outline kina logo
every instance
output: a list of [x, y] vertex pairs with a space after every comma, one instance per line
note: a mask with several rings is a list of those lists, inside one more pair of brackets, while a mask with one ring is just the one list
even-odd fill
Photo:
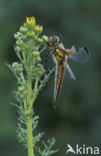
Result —
[[69, 144], [67, 144], [67, 149], [66, 154], [73, 153], [75, 156], [75, 154], [84, 155], [89, 155], [89, 154], [94, 156], [95, 155], [99, 155], [100, 154], [100, 150], [99, 147], [95, 146], [97, 147], [90, 147], [92, 146], [87, 147], [87, 146], [83, 144], [84, 145], [80, 146], [77, 144], [76, 143], [75, 149]]

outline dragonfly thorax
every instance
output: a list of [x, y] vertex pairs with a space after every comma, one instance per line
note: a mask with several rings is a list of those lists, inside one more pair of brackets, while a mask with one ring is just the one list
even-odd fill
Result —
[[51, 36], [49, 39], [48, 46], [53, 47], [57, 45], [58, 45], [59, 41], [59, 37], [57, 36]]

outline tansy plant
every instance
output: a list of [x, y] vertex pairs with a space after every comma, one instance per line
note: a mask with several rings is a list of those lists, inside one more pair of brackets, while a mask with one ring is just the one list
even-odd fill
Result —
[[20, 27], [19, 32], [17, 32], [14, 36], [16, 40], [15, 49], [16, 54], [19, 58], [19, 62], [13, 62], [12, 65], [8, 65], [14, 74], [17, 80], [18, 87], [16, 91], [14, 91], [15, 96], [17, 101], [17, 105], [19, 114], [18, 122], [19, 120], [17, 131], [17, 135], [19, 142], [21, 142], [28, 150], [28, 156], [40, 156], [38, 155], [45, 156], [49, 156], [58, 151], [56, 150], [52, 150], [52, 146], [53, 146], [55, 142], [55, 138], [49, 139], [46, 144], [43, 140], [42, 142], [43, 148], [44, 149], [40, 149], [39, 145], [39, 141], [41, 144], [41, 140], [43, 136], [43, 133], [35, 134], [35, 130], [38, 125], [38, 122], [39, 116], [35, 116], [34, 107], [35, 101], [38, 95], [40, 90], [45, 86], [50, 76], [53, 71], [53, 69], [46, 72], [43, 65], [41, 64], [41, 60], [40, 53], [44, 51], [46, 47], [44, 41], [49, 39], [48, 38], [47, 36], [43, 36], [39, 37], [43, 29], [43, 27], [39, 25], [36, 25], [36, 22], [34, 17], [27, 17], [25, 22], [23, 26]]

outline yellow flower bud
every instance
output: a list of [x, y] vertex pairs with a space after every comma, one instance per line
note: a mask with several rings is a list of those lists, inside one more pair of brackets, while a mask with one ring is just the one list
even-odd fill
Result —
[[38, 24], [35, 28], [35, 30], [39, 33], [41, 33], [43, 31], [43, 27], [39, 25]]
[[23, 45], [23, 41], [21, 40], [17, 40], [16, 43], [17, 46], [22, 46]]
[[14, 34], [14, 36], [17, 40], [20, 36], [22, 34], [20, 32], [16, 32], [18, 33]]
[[33, 55], [34, 57], [39, 56], [40, 56], [40, 53], [37, 51], [33, 51]]
[[14, 62], [13, 64], [12, 62], [12, 68], [15, 70], [18, 66], [18, 62]]
[[14, 62], [13, 64], [12, 62], [12, 67], [15, 72], [22, 72], [23, 71], [23, 67], [22, 64], [17, 63], [19, 62]]
[[48, 36], [43, 35], [45, 36], [42, 37], [45, 42], [49, 42], [49, 40]]
[[35, 25], [36, 21], [35, 22], [35, 17], [27, 17], [26, 19], [26, 23], [31, 25]]
[[28, 30], [29, 29], [23, 26], [20, 27], [20, 32], [22, 33], [26, 33]]
[[43, 43], [44, 42], [43, 38], [39, 38], [37, 39], [39, 43]]
[[16, 52], [20, 52], [21, 50], [22, 49], [18, 46], [15, 47]]
[[22, 91], [21, 92], [25, 90], [25, 86], [20, 86], [19, 88], [18, 86], [18, 91]]
[[41, 57], [39, 56], [36, 58], [36, 62], [40, 62], [41, 61]]
[[28, 37], [31, 37], [35, 38], [35, 34], [34, 31], [28, 31], [27, 34]]

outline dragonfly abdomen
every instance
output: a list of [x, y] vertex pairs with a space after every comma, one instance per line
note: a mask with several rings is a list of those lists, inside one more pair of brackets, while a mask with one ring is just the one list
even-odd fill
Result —
[[53, 102], [54, 109], [55, 108], [58, 101], [59, 96], [62, 84], [64, 77], [64, 70], [65, 72], [64, 64], [59, 64], [59, 62], [57, 66], [56, 77], [55, 85], [54, 96], [54, 102], [53, 100], [54, 104]]

